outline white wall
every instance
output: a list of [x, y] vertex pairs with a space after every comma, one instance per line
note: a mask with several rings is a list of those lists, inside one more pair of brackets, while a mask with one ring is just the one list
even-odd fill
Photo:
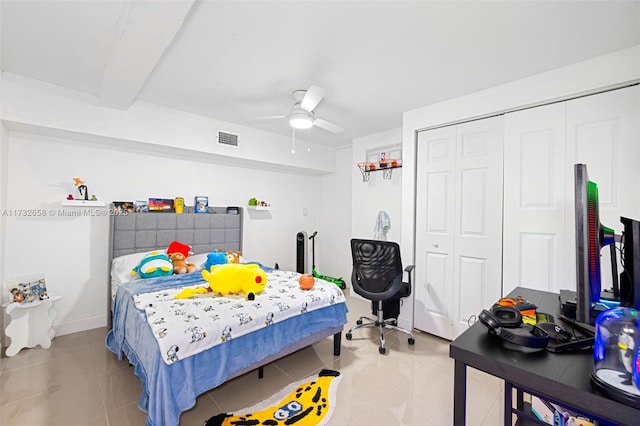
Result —
[[[150, 149], [180, 153], [187, 152], [196, 153], [227, 164], [251, 165], [294, 170], [304, 173], [324, 174], [335, 171], [335, 153], [329, 147], [302, 140], [296, 140], [298, 148], [295, 154], [291, 154], [291, 137], [271, 133], [139, 101], [126, 110], [119, 110], [98, 106], [96, 98], [85, 94], [46, 83], [3, 72], [2, 77], [2, 95], [0, 102], [3, 114], [2, 119], [12, 129], [77, 139], [82, 141], [104, 139], [112, 143], [150, 145]], [[233, 147], [217, 144], [216, 139], [217, 129], [239, 135], [239, 147]], [[303, 149], [310, 146], [311, 150]]]
[[[57, 217], [63, 197], [76, 191], [71, 178], [78, 176], [86, 180], [90, 193], [105, 201], [183, 196], [190, 205], [195, 195], [208, 195], [211, 205], [246, 205], [249, 198], [254, 197], [270, 202], [275, 209], [268, 212], [245, 211], [243, 256], [272, 266], [277, 262], [282, 269], [295, 269], [295, 233], [301, 229], [316, 229], [319, 224], [321, 184], [320, 176], [335, 172], [335, 153], [333, 149], [298, 139], [296, 154], [291, 154], [291, 138], [141, 102], [124, 111], [99, 107], [94, 97], [19, 76], [2, 73], [2, 134], [0, 203], [3, 209], [42, 209], [56, 212], [52, 217], [7, 217], [0, 236], [0, 273], [5, 278], [45, 272], [50, 292], [64, 296], [56, 305], [57, 317], [54, 325], [59, 335], [106, 325], [107, 321], [108, 245], [108, 220], [103, 217]], [[237, 148], [219, 145], [215, 141], [216, 129], [238, 134], [241, 145]], [[317, 262], [321, 264], [322, 254], [317, 253]]]
[[[335, 277], [341, 277], [349, 287], [351, 272], [351, 252], [350, 248], [352, 207], [351, 201], [352, 193], [352, 170], [354, 166], [352, 159], [351, 146], [346, 146], [336, 150], [336, 173], [326, 175], [321, 177], [321, 189], [319, 194], [319, 224], [316, 245], [316, 265], [319, 273]], [[306, 230], [310, 234], [314, 230]]]
[[[5, 262], [6, 245], [5, 238], [7, 226], [6, 225], [6, 215], [2, 214], [6, 211], [6, 203], [8, 168], [8, 141], [9, 137], [4, 125], [0, 124], [0, 288], [5, 289], [5, 270], [4, 266]], [[0, 330], [4, 330], [5, 321], [8, 321], [4, 313], [0, 317]], [[0, 298], [0, 302], [4, 303], [8, 299], [8, 295], [4, 290]], [[3, 342], [0, 338], [0, 353], [2, 353]]]
[[402, 178], [403, 168], [393, 169], [391, 179], [384, 179], [382, 170], [370, 173], [369, 182], [363, 182], [362, 174], [356, 165], [357, 162], [373, 160], [379, 152], [397, 151], [401, 148], [402, 128], [396, 128], [388, 131], [375, 134], [353, 140], [352, 151], [353, 162], [351, 167], [352, 190], [351, 194], [352, 216], [352, 238], [358, 238], [373, 239], [377, 216], [380, 211], [385, 211], [389, 214], [391, 225], [386, 240], [400, 242], [402, 217], [402, 206], [401, 202], [402, 192]]
[[[55, 327], [59, 335], [106, 325], [108, 273], [108, 217], [76, 217], [60, 216], [59, 211], [75, 209], [61, 207], [60, 201], [75, 190], [72, 177], [79, 176], [86, 180], [89, 193], [108, 201], [183, 196], [190, 206], [195, 195], [208, 195], [210, 205], [245, 205], [250, 197], [268, 200], [275, 208], [267, 212], [245, 211], [243, 255], [250, 260], [258, 260], [271, 267], [277, 261], [282, 269], [295, 269], [295, 234], [297, 230], [314, 228], [318, 221], [320, 184], [319, 177], [219, 165], [192, 158], [181, 158], [140, 150], [12, 132], [9, 138], [7, 196], [6, 209], [45, 209], [46, 217], [8, 217], [5, 237], [6, 249], [4, 271], [6, 278], [40, 272], [45, 273], [49, 292], [64, 296], [56, 305], [57, 317]], [[308, 208], [308, 216], [303, 216], [302, 207]]]

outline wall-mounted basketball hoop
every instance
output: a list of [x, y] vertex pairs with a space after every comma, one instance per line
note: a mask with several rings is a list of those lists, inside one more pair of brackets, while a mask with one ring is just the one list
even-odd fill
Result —
[[374, 171], [383, 171], [383, 179], [391, 180], [392, 176], [392, 171], [393, 169], [402, 167], [401, 161], [394, 159], [386, 159], [378, 162], [378, 164], [371, 162], [358, 162], [357, 165], [361, 172], [363, 177], [363, 182], [369, 182], [370, 173]]
[[375, 163], [369, 162], [358, 162], [357, 165], [361, 172], [363, 177], [363, 182], [369, 182], [370, 172], [376, 170], [376, 166]]
[[384, 159], [379, 162], [380, 167], [383, 172], [383, 179], [386, 179], [391, 180], [392, 176], [392, 170], [395, 168], [401, 167], [401, 165], [399, 161], [395, 159]]

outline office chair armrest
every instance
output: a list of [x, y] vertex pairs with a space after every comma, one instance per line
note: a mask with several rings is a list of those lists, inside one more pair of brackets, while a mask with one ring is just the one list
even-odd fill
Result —
[[415, 268], [415, 265], [407, 265], [403, 271], [407, 272], [408, 277], [408, 281], [404, 284], [408, 284], [408, 288], [403, 297], [407, 297], [411, 294], [412, 288], [412, 277], [411, 277], [413, 269]]

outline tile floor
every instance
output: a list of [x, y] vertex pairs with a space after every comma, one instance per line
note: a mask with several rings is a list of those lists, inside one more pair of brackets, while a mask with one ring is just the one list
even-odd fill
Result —
[[[391, 330], [387, 336], [387, 355], [379, 355], [376, 333], [370, 329], [354, 331], [353, 340], [347, 341], [343, 336], [341, 357], [333, 357], [333, 339], [328, 339], [292, 354], [265, 367], [265, 377], [260, 381], [255, 371], [232, 380], [198, 398], [195, 407], [181, 415], [180, 426], [200, 426], [212, 415], [251, 406], [291, 383], [304, 378], [323, 368], [339, 369], [343, 376], [338, 388], [336, 409], [329, 424], [342, 426], [403, 425], [451, 425], [453, 417], [453, 361], [448, 355], [449, 342], [423, 333], [416, 333], [416, 344], [409, 347], [405, 335]], [[79, 333], [56, 337], [49, 349], [24, 349], [15, 357], [0, 359], [0, 424], [4, 426], [144, 425], [146, 415], [136, 407], [142, 386], [126, 361], [120, 362], [105, 346], [106, 327]], [[493, 426], [501, 423], [503, 382], [476, 370], [468, 369], [467, 414], [469, 425]], [[363, 300], [348, 296], [349, 314], [349, 329], [360, 315], [369, 314], [369, 304]]]

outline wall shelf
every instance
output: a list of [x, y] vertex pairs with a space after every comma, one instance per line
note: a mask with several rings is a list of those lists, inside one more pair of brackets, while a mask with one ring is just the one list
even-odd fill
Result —
[[265, 211], [269, 211], [273, 209], [271, 206], [247, 206], [248, 210]]
[[71, 207], [102, 207], [106, 206], [106, 202], [101, 200], [64, 200], [61, 202], [62, 206]]

